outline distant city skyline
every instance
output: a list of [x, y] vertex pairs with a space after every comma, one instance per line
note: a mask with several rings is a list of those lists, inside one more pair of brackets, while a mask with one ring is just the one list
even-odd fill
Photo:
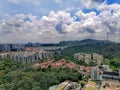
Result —
[[[112, 41], [119, 41], [120, 29], [120, 0], [32, 0], [34, 1], [28, 0], [1, 0], [0, 3], [0, 43], [24, 43], [31, 42], [50, 43], [54, 43], [62, 41], [71, 40], [80, 40], [89, 38], [92, 39], [99, 39], [106, 40], [107, 38]], [[107, 33], [109, 33], [108, 37]]]

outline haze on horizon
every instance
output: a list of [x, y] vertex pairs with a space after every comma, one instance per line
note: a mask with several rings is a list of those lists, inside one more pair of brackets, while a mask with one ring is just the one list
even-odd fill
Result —
[[107, 33], [108, 31], [109, 35], [109, 40], [114, 41], [119, 41], [120, 25], [120, 0], [32, 0], [34, 1], [28, 0], [1, 0], [0, 3], [0, 43], [23, 43], [30, 42], [51, 43], [55, 43], [60, 41], [73, 40], [92, 39], [97, 39], [102, 40], [106, 39]]

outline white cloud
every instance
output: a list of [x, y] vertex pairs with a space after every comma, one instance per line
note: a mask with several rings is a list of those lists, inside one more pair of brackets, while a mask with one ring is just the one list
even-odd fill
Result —
[[[31, 42], [58, 42], [62, 40], [77, 40], [88, 38], [104, 39], [106, 37], [106, 33], [108, 32], [112, 33], [116, 33], [118, 34], [120, 27], [120, 5], [116, 4], [108, 5], [104, 4], [97, 6], [97, 10], [101, 11], [100, 12], [97, 16], [96, 12], [92, 11], [88, 13], [85, 13], [81, 10], [77, 11], [75, 15], [75, 16], [72, 17], [70, 13], [65, 11], [60, 11], [56, 12], [51, 10], [48, 16], [44, 16], [39, 19], [35, 16], [31, 15], [19, 14], [14, 15], [13, 17], [9, 17], [9, 19], [4, 19], [0, 21], [0, 41], [3, 42]], [[76, 21], [74, 17], [80, 18], [80, 21]], [[117, 40], [117, 39], [115, 36], [115, 40]]]
[[76, 1], [80, 1], [83, 8], [85, 7], [86, 8], [94, 8], [101, 4], [102, 2], [102, 4], [106, 3], [106, 0], [103, 0], [101, 3], [100, 0], [78, 0]]

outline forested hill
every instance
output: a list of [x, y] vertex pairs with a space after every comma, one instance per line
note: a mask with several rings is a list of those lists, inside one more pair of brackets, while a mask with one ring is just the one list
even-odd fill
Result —
[[64, 46], [68, 46], [81, 45], [93, 45], [104, 44], [102, 45], [107, 44], [114, 44], [115, 42], [108, 41], [104, 40], [97, 40], [89, 39], [85, 39], [80, 41], [79, 40], [71, 41], [62, 41], [57, 45]]
[[120, 43], [118, 43], [107, 41], [97, 40], [85, 39], [87, 40], [77, 41], [70, 41], [66, 42], [68, 41], [60, 42], [60, 45], [64, 45], [68, 46], [67, 48], [62, 51], [62, 55], [66, 55], [72, 57], [74, 53], [82, 52], [83, 53], [97, 53], [101, 54], [106, 58], [111, 58], [120, 57]]
[[113, 44], [115, 42], [112, 42], [104, 40], [99, 40], [87, 39], [83, 39], [85, 40], [81, 40], [69, 41], [62, 41], [58, 43], [29, 43], [25, 44], [25, 47], [34, 47], [47, 46], [69, 46], [80, 45], [84, 45], [88, 44], [92, 45], [97, 44], [104, 44], [108, 43], [106, 44], [111, 43]]

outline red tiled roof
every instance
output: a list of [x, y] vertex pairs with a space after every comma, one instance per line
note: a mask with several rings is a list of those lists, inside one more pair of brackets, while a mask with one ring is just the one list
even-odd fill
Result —
[[24, 51], [37, 51], [38, 49], [39, 48], [32, 47], [28, 47], [24, 49], [26, 50]]
[[62, 59], [58, 61], [54, 61], [54, 60], [41, 63], [40, 66], [42, 68], [46, 67], [45, 68], [48, 66], [50, 66], [56, 68], [65, 66], [67, 68], [77, 68], [78, 66], [78, 65], [72, 62], [67, 62], [66, 59], [62, 58], [64, 59]]

